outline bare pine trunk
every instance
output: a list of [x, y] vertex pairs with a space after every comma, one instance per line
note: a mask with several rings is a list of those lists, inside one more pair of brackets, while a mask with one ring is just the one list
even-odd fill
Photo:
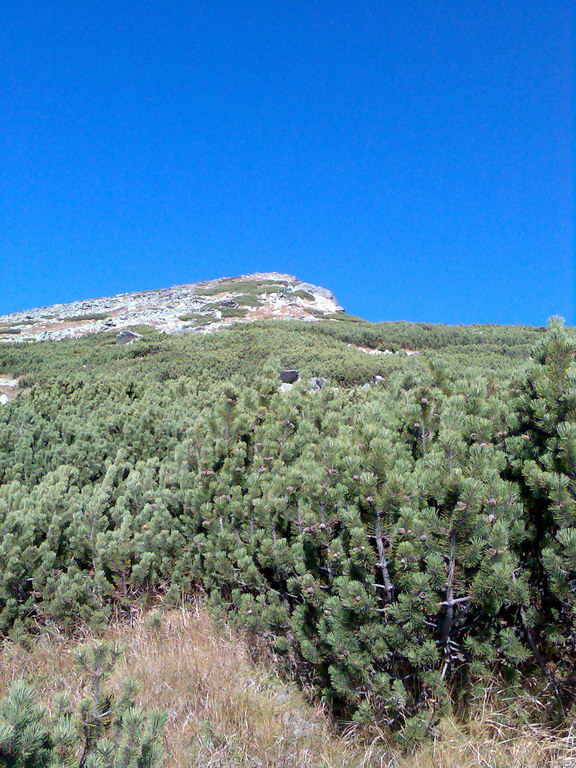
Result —
[[381, 517], [382, 513], [378, 510], [375, 535], [379, 559], [379, 563], [378, 564], [381, 570], [382, 577], [387, 597], [386, 602], [391, 603], [395, 600], [395, 590], [390, 577], [387, 561], [384, 550], [384, 544], [381, 523]]
[[442, 678], [445, 676], [450, 662], [449, 653], [449, 641], [454, 619], [454, 580], [456, 557], [456, 532], [452, 529], [450, 533], [450, 543], [448, 571], [446, 589], [445, 614], [440, 637], [440, 644], [442, 648], [443, 646], [445, 659], [442, 671]]

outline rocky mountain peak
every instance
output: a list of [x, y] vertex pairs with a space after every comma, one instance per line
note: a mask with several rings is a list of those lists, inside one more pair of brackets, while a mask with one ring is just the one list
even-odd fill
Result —
[[91, 333], [116, 331], [119, 336], [130, 328], [149, 326], [167, 334], [205, 333], [238, 322], [246, 323], [266, 319], [304, 320], [314, 322], [344, 311], [331, 292], [325, 288], [301, 281], [293, 275], [273, 272], [268, 272], [204, 281], [162, 289], [123, 294], [27, 310], [0, 316], [0, 343], [72, 338]]

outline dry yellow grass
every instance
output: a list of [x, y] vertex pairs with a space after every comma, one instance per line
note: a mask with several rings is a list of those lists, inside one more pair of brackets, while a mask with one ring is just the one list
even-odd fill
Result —
[[[501, 725], [501, 719], [488, 706], [467, 729], [449, 719], [441, 724], [440, 737], [411, 756], [401, 756], [375, 729], [369, 736], [351, 728], [344, 734], [336, 732], [323, 708], [311, 706], [293, 685], [279, 681], [266, 666], [252, 663], [245, 640], [228, 628], [216, 632], [206, 610], [200, 606], [165, 613], [157, 628], [143, 615], [131, 624], [117, 624], [109, 630], [108, 637], [120, 642], [127, 648], [109, 684], [113, 686], [126, 674], [138, 678], [143, 683], [139, 702], [144, 708], [160, 707], [170, 712], [166, 740], [166, 767], [173, 768], [563, 768], [576, 765], [576, 744], [568, 738], [555, 737], [528, 727], [521, 732]], [[57, 690], [66, 690], [79, 698], [82, 684], [70, 652], [76, 644], [57, 634], [40, 637], [28, 651], [15, 644], [6, 643], [0, 656], [0, 696], [14, 680], [29, 677], [47, 702]]]

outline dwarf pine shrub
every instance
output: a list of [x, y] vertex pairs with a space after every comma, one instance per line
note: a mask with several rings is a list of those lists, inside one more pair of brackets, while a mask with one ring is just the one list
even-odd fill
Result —
[[33, 687], [24, 681], [16, 682], [0, 702], [0, 765], [6, 768], [160, 768], [162, 764], [162, 735], [167, 717], [161, 712], [144, 713], [134, 705], [139, 684], [132, 680], [124, 680], [120, 697], [115, 697], [104, 689], [103, 685], [121, 651], [112, 644], [100, 642], [78, 649], [76, 655], [77, 661], [86, 678], [88, 693], [75, 710], [65, 695], [56, 696], [51, 710], [40, 703]]
[[[575, 489], [575, 406], [573, 333], [555, 322], [545, 336], [540, 330], [342, 323], [264, 324], [210, 336], [157, 339], [143, 359], [98, 337], [0, 350], [1, 369], [26, 376], [32, 390], [0, 409], [0, 630], [22, 634], [27, 626], [104, 624], [112, 614], [129, 614], [137, 604], [159, 595], [170, 603], [202, 586], [215, 612], [228, 616], [273, 646], [289, 671], [326, 701], [337, 715], [363, 722], [375, 720], [406, 743], [425, 737], [445, 712], [464, 714], [492, 679], [505, 691], [535, 692], [559, 716], [567, 717], [574, 699]], [[154, 731], [150, 719], [127, 715], [121, 730], [98, 715], [100, 694], [91, 689], [91, 704], [69, 718], [90, 747]], [[348, 344], [420, 349], [418, 356], [369, 356]], [[278, 391], [278, 370], [284, 366], [299, 368], [302, 380], [287, 395]], [[529, 338], [543, 341], [534, 361], [521, 360]], [[101, 658], [91, 656], [84, 669], [106, 669], [112, 660], [107, 650]], [[53, 749], [54, 729], [48, 715], [40, 717], [49, 748]], [[311, 375], [322, 375], [332, 383], [315, 392], [306, 383]]]

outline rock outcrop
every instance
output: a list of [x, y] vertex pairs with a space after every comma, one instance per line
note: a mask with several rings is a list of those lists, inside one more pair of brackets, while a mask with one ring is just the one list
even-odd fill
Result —
[[19, 386], [19, 379], [9, 379], [0, 377], [0, 405], [6, 405], [17, 395]]
[[115, 332], [117, 338], [125, 330], [139, 326], [147, 326], [168, 334], [203, 333], [235, 323], [248, 323], [266, 319], [318, 321], [344, 311], [330, 290], [300, 281], [293, 275], [271, 272], [245, 275], [177, 286], [171, 288], [133, 293], [56, 305], [23, 311], [0, 316], [0, 343], [9, 343], [80, 337], [89, 333]]

